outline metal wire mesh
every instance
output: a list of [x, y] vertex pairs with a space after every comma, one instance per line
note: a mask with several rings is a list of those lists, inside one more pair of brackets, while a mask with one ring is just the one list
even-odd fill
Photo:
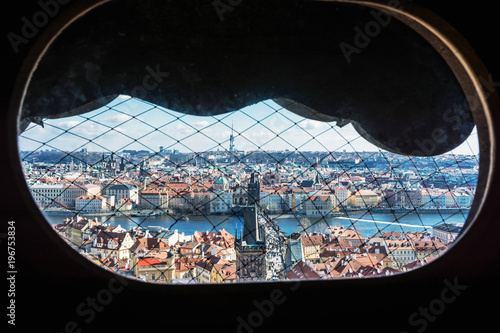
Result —
[[[425, 264], [444, 252], [460, 231], [473, 199], [478, 173], [477, 136], [475, 132], [460, 148], [442, 156], [416, 157], [393, 154], [371, 145], [349, 128], [340, 128], [336, 124], [303, 118], [270, 101], [218, 116], [200, 117], [175, 112], [135, 98], [121, 96], [107, 106], [86, 114], [64, 119], [45, 119], [43, 127], [32, 123], [20, 137], [20, 156], [33, 197], [56, 231], [74, 248], [87, 258], [108, 269], [150, 282], [199, 283], [245, 281], [243, 271], [260, 271], [257, 280], [353, 278], [393, 274], [410, 270]], [[243, 213], [249, 199], [248, 182], [253, 172], [261, 186], [258, 204], [258, 220], [264, 234], [264, 251], [259, 255], [248, 256], [236, 251], [245, 225]]]

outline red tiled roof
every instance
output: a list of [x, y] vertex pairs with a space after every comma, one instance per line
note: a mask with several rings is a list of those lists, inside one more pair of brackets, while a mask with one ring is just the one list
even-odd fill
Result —
[[75, 200], [104, 200], [106, 199], [98, 195], [83, 195], [81, 196], [76, 198]]
[[287, 278], [291, 280], [315, 280], [320, 279], [320, 278], [319, 274], [312, 270], [312, 268], [308, 265], [302, 261], [301, 261], [291, 269], [286, 275]]
[[166, 262], [159, 259], [155, 257], [150, 257], [152, 258], [147, 258], [141, 259], [137, 262], [137, 266], [139, 267], [142, 266], [146, 266], [157, 265], [166, 264]]
[[310, 236], [305, 236], [301, 237], [302, 243], [305, 246], [313, 246], [322, 244], [323, 240], [323, 236], [321, 235], [308, 235]]

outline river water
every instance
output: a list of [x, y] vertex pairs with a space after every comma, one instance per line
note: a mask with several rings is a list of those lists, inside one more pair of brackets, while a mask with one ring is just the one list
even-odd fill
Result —
[[[405, 232], [416, 231], [425, 231], [432, 232], [432, 226], [444, 222], [455, 222], [464, 223], [467, 217], [467, 213], [442, 214], [424, 214], [408, 213], [396, 214], [361, 212], [350, 212], [348, 216], [336, 217], [331, 217], [323, 219], [315, 218], [309, 218], [310, 222], [305, 225], [300, 222], [300, 217], [289, 215], [276, 218], [276, 222], [285, 234], [290, 234], [294, 232], [323, 232], [328, 226], [342, 226], [346, 228], [354, 228], [364, 237], [370, 237], [380, 232], [391, 231]], [[151, 231], [156, 231], [165, 229], [176, 230], [180, 233], [184, 232], [187, 236], [197, 231], [218, 231], [223, 229], [234, 235], [236, 228], [240, 231], [243, 224], [243, 217], [229, 216], [190, 216], [189, 221], [177, 220], [167, 215], [161, 215], [153, 217], [105, 216], [98, 217], [99, 221], [114, 226], [120, 226], [128, 230], [140, 226]], [[66, 216], [45, 216], [50, 224], [61, 223]]]

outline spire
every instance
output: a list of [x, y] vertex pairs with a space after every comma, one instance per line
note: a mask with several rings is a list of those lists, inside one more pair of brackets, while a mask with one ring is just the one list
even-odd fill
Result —
[[125, 165], [123, 157], [121, 157], [120, 170], [121, 171], [123, 172], [125, 169]]
[[233, 124], [232, 122], [231, 129], [231, 133], [229, 141], [230, 141], [229, 144], [229, 152], [233, 152], [234, 150], [234, 135]]
[[313, 186], [314, 190], [316, 190], [316, 191], [321, 189], [322, 187], [321, 183], [320, 176], [319, 172], [317, 172], [315, 178], [315, 180]]

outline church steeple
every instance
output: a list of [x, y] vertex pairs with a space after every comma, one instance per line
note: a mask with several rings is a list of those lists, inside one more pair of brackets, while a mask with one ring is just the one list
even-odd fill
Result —
[[248, 187], [247, 197], [248, 195], [247, 205], [244, 211], [244, 223], [243, 230], [238, 234], [237, 231], [235, 247], [236, 257], [236, 277], [238, 281], [263, 281], [266, 277], [266, 253], [265, 234], [258, 222], [259, 214], [260, 183], [255, 173], [252, 173]]
[[321, 189], [322, 187], [322, 185], [319, 172], [317, 172], [315, 178], [313, 186], [314, 190], [317, 191]]
[[107, 173], [112, 176], [114, 177], [116, 172], [116, 164], [114, 156], [114, 152], [112, 152], [109, 159], [109, 163], [107, 167]]
[[124, 172], [125, 170], [125, 163], [123, 158], [122, 156], [120, 165], [119, 167], [121, 172]]
[[107, 165], [104, 151], [102, 154], [101, 166], [103, 170], [104, 169], [105, 169]]

